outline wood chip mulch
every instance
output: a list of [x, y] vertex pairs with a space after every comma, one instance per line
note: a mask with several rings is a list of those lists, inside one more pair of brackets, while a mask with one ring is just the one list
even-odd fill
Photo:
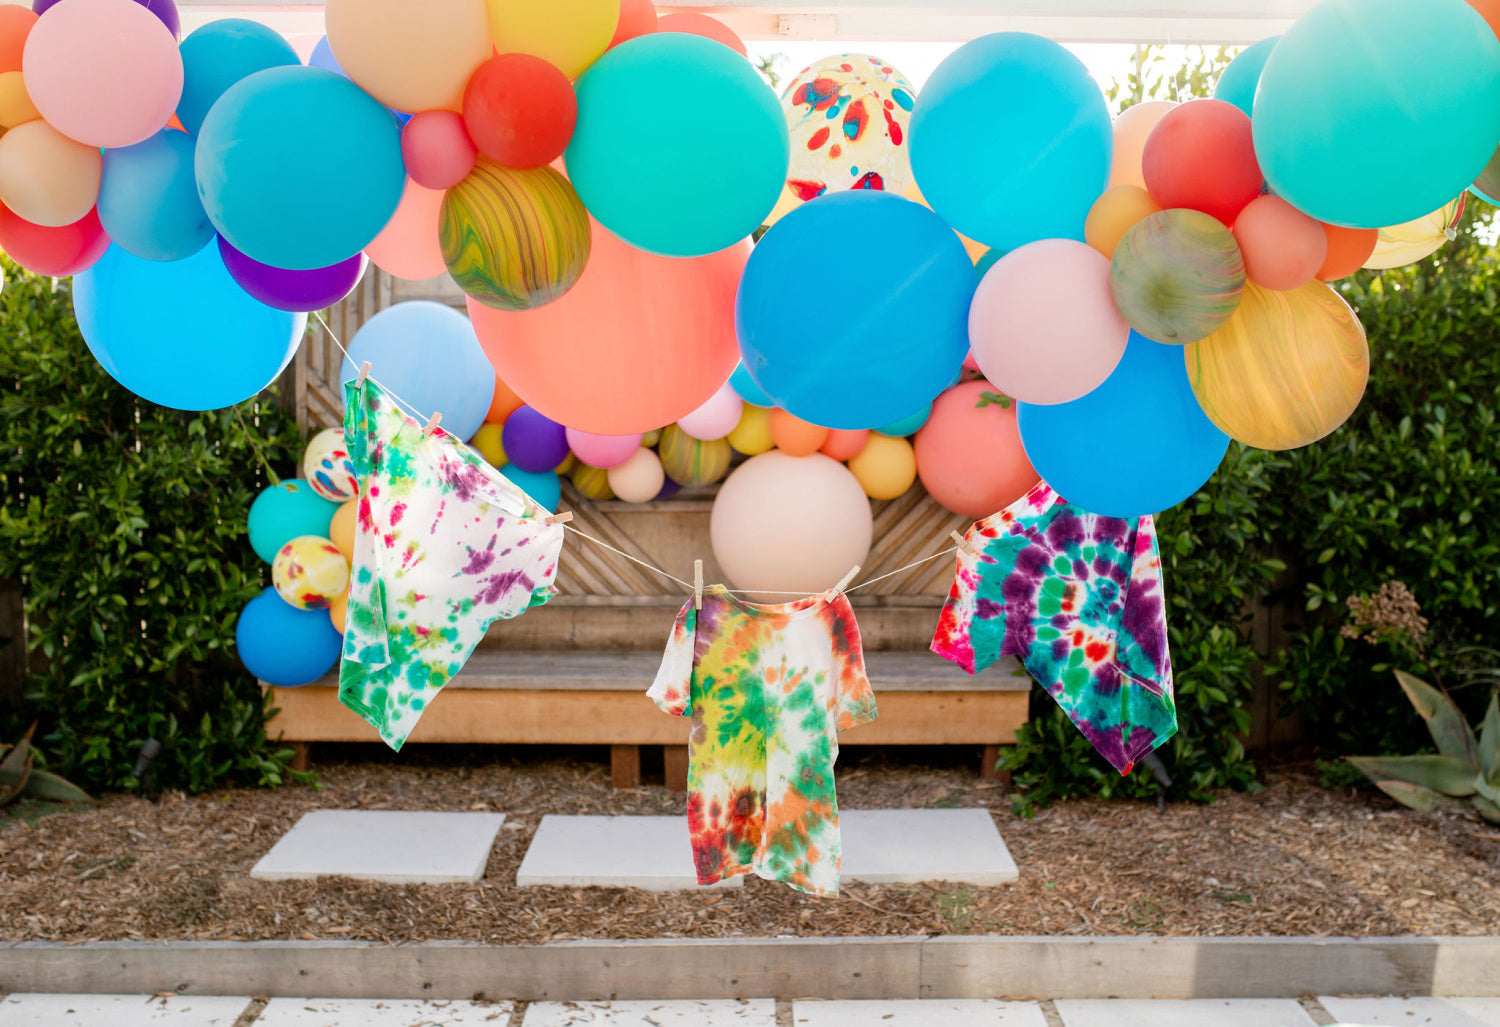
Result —
[[[579, 750], [432, 750], [438, 754], [375, 758], [376, 749], [327, 747], [319, 752], [320, 787], [221, 791], [196, 798], [169, 793], [156, 805], [137, 797], [111, 797], [95, 808], [0, 825], [0, 941], [352, 939], [398, 942], [436, 939], [518, 944], [582, 938], [988, 934], [1079, 935], [1500, 935], [1500, 830], [1460, 811], [1416, 814], [1368, 792], [1320, 789], [1304, 769], [1273, 771], [1263, 792], [1225, 795], [1207, 806], [1077, 801], [1060, 804], [1029, 821], [1011, 816], [1004, 788], [948, 761], [859, 751], [839, 770], [839, 801], [848, 808], [989, 807], [1022, 872], [1018, 884], [988, 888], [959, 885], [847, 886], [837, 898], [814, 898], [753, 878], [741, 889], [663, 894], [626, 889], [516, 888], [515, 873], [540, 819], [546, 813], [683, 814], [683, 798], [657, 785], [614, 791], [605, 764], [579, 759]], [[478, 885], [396, 886], [335, 879], [318, 882], [258, 882], [247, 876], [254, 863], [308, 810], [328, 808], [486, 810], [509, 815]]]

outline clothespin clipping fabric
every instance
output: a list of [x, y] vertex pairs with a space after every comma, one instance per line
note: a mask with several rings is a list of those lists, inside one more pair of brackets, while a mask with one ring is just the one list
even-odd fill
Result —
[[694, 579], [695, 601], [695, 610], [702, 610], [703, 590], [704, 586], [703, 581], [703, 562], [700, 558], [694, 561]]
[[430, 436], [437, 430], [440, 425], [442, 417], [441, 413], [434, 413], [422, 430], [424, 436]]
[[862, 568], [856, 564], [839, 582], [833, 590], [834, 594], [842, 593], [858, 574]]
[[977, 551], [969, 540], [955, 530], [949, 533], [960, 549], [970, 555], [977, 556]]

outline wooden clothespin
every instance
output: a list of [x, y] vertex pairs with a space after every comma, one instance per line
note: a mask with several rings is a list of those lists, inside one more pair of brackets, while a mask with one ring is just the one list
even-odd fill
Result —
[[695, 609], [701, 611], [702, 607], [704, 586], [703, 581], [703, 562], [700, 558], [694, 561], [694, 573]]
[[560, 513], [552, 514], [546, 517], [546, 524], [550, 526], [569, 523], [574, 519], [574, 514], [570, 511], [565, 511]]
[[835, 594], [843, 593], [847, 587], [859, 573], [861, 569], [860, 565], [855, 565], [839, 582], [832, 591]]
[[442, 417], [441, 413], [434, 413], [422, 430], [423, 435], [429, 437], [437, 430], [440, 425]]
[[367, 361], [362, 363], [355, 383], [357, 388], [363, 387], [371, 369], [371, 363]]
[[969, 540], [955, 530], [950, 532], [950, 536], [956, 543], [961, 550], [972, 556], [977, 556], [978, 552]]

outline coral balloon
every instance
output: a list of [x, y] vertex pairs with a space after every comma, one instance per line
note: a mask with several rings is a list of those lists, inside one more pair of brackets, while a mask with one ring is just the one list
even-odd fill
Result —
[[328, 539], [311, 536], [302, 536], [288, 541], [277, 554], [272, 567], [273, 584], [282, 599], [299, 610], [326, 609], [333, 598], [344, 592], [349, 586], [350, 565], [338, 547]]
[[740, 422], [726, 438], [733, 449], [747, 456], [754, 456], [774, 448], [775, 444], [770, 431], [770, 409], [746, 403]]
[[409, 177], [424, 188], [442, 190], [456, 186], [472, 171], [477, 160], [478, 150], [470, 138], [461, 113], [449, 110], [432, 110], [415, 114], [402, 129], [402, 155]]
[[513, 168], [538, 168], [557, 160], [571, 140], [578, 117], [578, 101], [570, 81], [561, 71], [541, 58], [522, 53], [502, 53], [486, 61], [469, 81], [463, 97], [463, 117], [467, 132], [480, 153], [498, 165]]
[[25, 87], [24, 77], [20, 71], [0, 72], [0, 128], [7, 129], [41, 118]]
[[342, 428], [326, 428], [312, 437], [304, 453], [302, 468], [304, 476], [318, 495], [332, 502], [344, 503], [358, 495], [359, 485]]
[[817, 452], [828, 439], [829, 429], [811, 424], [780, 408], [775, 408], [770, 411], [768, 423], [769, 432], [775, 446], [791, 456], [807, 456]]
[[350, 294], [361, 280], [369, 265], [363, 253], [326, 268], [307, 270], [288, 270], [272, 267], [242, 254], [220, 235], [217, 244], [226, 268], [237, 284], [254, 298], [271, 307], [290, 312], [309, 312], [322, 310], [334, 305]]
[[491, 33], [495, 49], [501, 53], [522, 53], [539, 57], [558, 68], [569, 78], [577, 78], [610, 46], [620, 19], [621, 0], [487, 0]]
[[849, 461], [860, 453], [868, 443], [871, 434], [870, 430], [832, 430], [820, 450], [823, 454], [840, 461]]
[[1327, 257], [1315, 276], [1322, 281], [1333, 281], [1347, 276], [1360, 269], [1373, 254], [1381, 232], [1377, 229], [1352, 229], [1323, 224], [1327, 247]]
[[441, 108], [460, 109], [466, 82], [491, 55], [488, 20], [482, 0], [424, 0], [419, 5], [406, 0], [327, 0], [324, 16], [329, 48], [349, 78], [384, 105], [400, 111], [418, 112]]
[[659, 21], [655, 7], [651, 0], [621, 0], [619, 17], [614, 35], [608, 46], [613, 47], [629, 39], [655, 32]]
[[848, 466], [870, 499], [883, 500], [895, 499], [911, 488], [918, 476], [916, 457], [911, 443], [904, 438], [876, 434], [871, 436], [862, 451], [850, 460]]
[[37, 20], [37, 14], [25, 7], [13, 4], [0, 5], [0, 72], [20, 71], [22, 67], [24, 46], [26, 39]]
[[378, 236], [365, 247], [365, 253], [375, 265], [394, 277], [410, 280], [424, 280], [442, 275], [447, 269], [439, 236], [440, 213], [446, 197], [443, 191], [424, 188], [409, 178], [395, 213]]
[[712, 441], [724, 438], [739, 424], [745, 404], [731, 384], [727, 381], [713, 396], [697, 409], [679, 419], [678, 426], [687, 436], [704, 441]]
[[1031, 243], [1003, 257], [986, 275], [976, 292], [969, 318], [969, 333], [974, 357], [986, 378], [1012, 397], [1032, 403], [1061, 403], [1083, 396], [1108, 377], [1123, 354], [1129, 328], [1110, 295], [1110, 261], [1084, 243], [1060, 238]]
[[914, 449], [922, 484], [937, 502], [960, 516], [978, 520], [1004, 508], [1031, 489], [1039, 479], [1022, 446], [1017, 421], [1017, 403], [999, 396], [993, 386], [984, 380], [958, 384], [935, 400], [932, 416], [916, 436]]
[[1245, 264], [1233, 235], [1216, 218], [1197, 211], [1179, 208], [1150, 215], [1126, 232], [1111, 261], [1110, 291], [1121, 314], [1136, 331], [1158, 343], [1184, 343], [1204, 338], [1222, 326], [1236, 310], [1245, 284]]
[[341, 504], [334, 513], [327, 530], [329, 538], [344, 556], [346, 560], [352, 561], [354, 544], [357, 530], [357, 520], [358, 500], [352, 499]]
[[1336, 291], [1315, 281], [1294, 291], [1274, 292], [1249, 284], [1239, 310], [1222, 330], [1185, 350], [1186, 365], [1194, 394], [1208, 417], [1233, 439], [1261, 449], [1284, 450], [1308, 445], [1336, 430], [1353, 413], [1363, 395], [1369, 375], [1369, 353], [1365, 333], [1355, 313]]
[[1087, 243], [1106, 257], [1112, 257], [1119, 242], [1129, 229], [1149, 215], [1159, 212], [1160, 208], [1145, 189], [1131, 185], [1114, 186], [1102, 194], [1091, 209], [1085, 224], [1085, 238]]
[[1153, 199], [1163, 208], [1185, 207], [1211, 214], [1227, 226], [1233, 223], [1240, 211], [1261, 193], [1265, 181], [1256, 157], [1250, 118], [1234, 105], [1222, 100], [1202, 99], [1187, 101], [1165, 114], [1148, 137], [1141, 160], [1144, 182]]
[[1147, 139], [1156, 126], [1166, 114], [1178, 106], [1176, 101], [1154, 100], [1136, 104], [1120, 114], [1113, 122], [1113, 151], [1111, 172], [1108, 185], [1112, 188], [1128, 184], [1145, 190], [1145, 180], [1142, 171], [1142, 160]]
[[61, 134], [47, 122], [38, 120], [17, 126], [0, 136], [0, 201], [22, 218], [40, 227], [60, 227], [72, 224], [87, 216], [96, 206], [102, 179], [102, 156], [98, 149], [75, 141]]
[[1276, 196], [1264, 195], [1252, 201], [1241, 212], [1234, 223], [1233, 232], [1244, 259], [1245, 273], [1249, 280], [1264, 288], [1282, 291], [1298, 288], [1314, 279], [1327, 258], [1328, 238], [1321, 223], [1309, 217]]
[[743, 56], [748, 56], [747, 48], [743, 40], [724, 23], [710, 16], [694, 12], [678, 12], [658, 17], [656, 31], [661, 32], [676, 32], [692, 34], [715, 40], [734, 50]]
[[566, 431], [566, 437], [570, 450], [585, 464], [604, 471], [619, 466], [629, 460], [642, 445], [642, 436], [638, 433], [614, 436], [598, 435], [568, 427]]
[[1461, 196], [1427, 215], [1402, 224], [1378, 229], [1375, 248], [1363, 266], [1373, 269], [1386, 269], [1405, 266], [1426, 258], [1454, 239], [1466, 205], [1466, 196]]
[[590, 260], [576, 286], [558, 301], [526, 312], [500, 312], [471, 299], [468, 308], [486, 352], [500, 375], [533, 406], [559, 422], [599, 435], [647, 431], [675, 421], [708, 401], [733, 371], [739, 356], [734, 331], [734, 297], [748, 254], [748, 243], [697, 259], [679, 260], [644, 254], [595, 225]]
[[623, 464], [608, 470], [607, 478], [609, 486], [618, 498], [626, 502], [643, 503], [656, 498], [666, 480], [665, 473], [658, 455], [649, 449], [640, 448]]
[[731, 445], [725, 440], [702, 441], [689, 436], [675, 424], [664, 429], [659, 447], [659, 455], [664, 471], [669, 478], [685, 488], [702, 487], [718, 481], [728, 473], [732, 457]]
[[23, 219], [5, 207], [0, 206], [0, 249], [19, 265], [36, 274], [51, 277], [67, 277], [79, 274], [97, 262], [109, 247], [110, 240], [104, 231], [95, 210], [91, 210], [81, 219], [72, 224], [59, 227], [39, 226]]

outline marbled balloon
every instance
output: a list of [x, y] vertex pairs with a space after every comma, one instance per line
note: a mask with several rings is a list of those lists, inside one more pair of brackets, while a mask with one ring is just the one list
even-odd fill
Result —
[[1148, 215], [1127, 230], [1112, 254], [1110, 288], [1118, 309], [1132, 328], [1145, 337], [1161, 343], [1187, 343], [1203, 339], [1224, 325], [1238, 308], [1246, 282], [1244, 260], [1232, 234], [1215, 217], [1181, 207]]

